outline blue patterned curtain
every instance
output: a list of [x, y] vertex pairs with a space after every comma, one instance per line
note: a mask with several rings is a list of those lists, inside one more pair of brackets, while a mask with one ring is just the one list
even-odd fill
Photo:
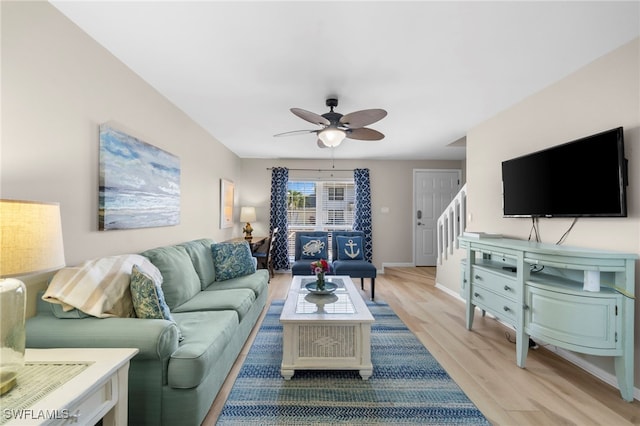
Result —
[[371, 197], [369, 169], [354, 169], [355, 201], [354, 216], [353, 231], [364, 231], [364, 252], [365, 260], [371, 262], [373, 253], [372, 234], [372, 226]]
[[279, 228], [278, 236], [275, 243], [273, 261], [274, 269], [279, 270], [285, 270], [289, 269], [288, 243], [286, 238], [288, 233], [287, 208], [287, 200], [288, 168], [277, 167], [272, 169], [271, 193], [270, 212], [270, 229]]

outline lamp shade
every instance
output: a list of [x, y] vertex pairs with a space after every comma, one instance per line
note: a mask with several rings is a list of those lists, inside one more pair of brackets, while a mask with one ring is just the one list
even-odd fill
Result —
[[328, 128], [318, 133], [318, 138], [323, 142], [325, 146], [330, 147], [337, 147], [343, 141], [346, 136], [345, 132], [339, 129], [332, 128]]
[[59, 204], [12, 200], [0, 200], [0, 277], [16, 276], [31, 273], [48, 271], [64, 267], [65, 263], [61, 221]]
[[255, 207], [241, 207], [240, 221], [243, 222], [255, 222], [256, 220], [256, 212]]

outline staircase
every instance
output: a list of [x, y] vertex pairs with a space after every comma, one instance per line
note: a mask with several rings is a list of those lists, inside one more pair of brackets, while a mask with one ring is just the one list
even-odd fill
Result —
[[466, 197], [467, 193], [465, 184], [456, 195], [437, 220], [437, 264], [441, 265], [444, 259], [445, 261], [449, 254], [453, 254], [453, 250], [459, 248], [457, 237], [463, 234], [465, 228], [466, 208]]

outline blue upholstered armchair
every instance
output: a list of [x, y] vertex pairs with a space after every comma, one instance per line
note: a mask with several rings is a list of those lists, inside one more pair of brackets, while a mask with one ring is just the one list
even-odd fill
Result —
[[311, 268], [311, 263], [316, 260], [321, 259], [325, 259], [329, 261], [328, 254], [328, 232], [322, 231], [309, 231], [307, 232], [296, 232], [295, 237], [295, 245], [294, 262], [291, 269], [293, 275], [313, 275]]
[[353, 278], [361, 278], [361, 288], [364, 289], [364, 278], [371, 278], [371, 299], [374, 300], [375, 292], [375, 280], [377, 273], [375, 265], [365, 259], [364, 252], [364, 233], [361, 231], [334, 231], [332, 234], [332, 259], [333, 273], [336, 275], [348, 275]]

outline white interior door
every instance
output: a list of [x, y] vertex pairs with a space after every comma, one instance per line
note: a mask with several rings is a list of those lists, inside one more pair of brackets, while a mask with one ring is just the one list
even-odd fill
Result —
[[461, 174], [460, 170], [414, 170], [414, 202], [415, 250], [414, 257], [416, 266], [435, 266], [437, 261], [437, 220], [459, 190]]

